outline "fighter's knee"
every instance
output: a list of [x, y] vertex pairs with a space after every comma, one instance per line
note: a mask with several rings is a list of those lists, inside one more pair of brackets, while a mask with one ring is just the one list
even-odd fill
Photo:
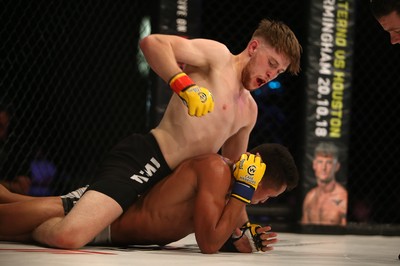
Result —
[[58, 248], [67, 249], [78, 249], [82, 247], [87, 244], [86, 240], [79, 237], [79, 232], [77, 235], [75, 232], [63, 231], [57, 231], [59, 232], [55, 232], [50, 235], [46, 242], [48, 242], [50, 246]]
[[87, 241], [81, 237], [82, 232], [76, 232], [76, 230], [72, 230], [67, 228], [63, 228], [57, 225], [53, 226], [45, 227], [46, 226], [38, 227], [33, 233], [33, 238], [40, 243], [44, 244], [48, 246], [56, 248], [69, 249], [76, 249], [80, 248], [85, 245]]

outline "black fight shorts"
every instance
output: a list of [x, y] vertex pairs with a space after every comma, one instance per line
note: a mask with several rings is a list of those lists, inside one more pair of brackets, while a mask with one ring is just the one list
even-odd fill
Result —
[[153, 135], [151, 133], [144, 135], [138, 134], [134, 134], [124, 139], [112, 149], [105, 157], [97, 172], [96, 178], [93, 184], [89, 185], [87, 191], [92, 190], [100, 192], [109, 196], [119, 203], [124, 211], [134, 202], [137, 200], [138, 196], [144, 192], [172, 172], [164, 158], [157, 142]]

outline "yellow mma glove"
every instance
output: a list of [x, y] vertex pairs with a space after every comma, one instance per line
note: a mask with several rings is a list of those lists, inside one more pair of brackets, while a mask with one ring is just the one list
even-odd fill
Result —
[[234, 243], [240, 239], [244, 236], [246, 236], [249, 242], [252, 252], [262, 251], [263, 246], [261, 237], [262, 233], [261, 234], [256, 232], [258, 228], [261, 228], [261, 226], [257, 224], [251, 224], [248, 220], [240, 229], [242, 234], [238, 235], [232, 234], [231, 236], [225, 243], [221, 249], [221, 251], [230, 252], [239, 252]]
[[181, 72], [172, 77], [169, 83], [170, 86], [175, 93], [177, 93], [187, 107], [189, 115], [198, 117], [206, 115], [208, 113], [213, 111], [214, 107], [214, 101], [211, 93], [207, 88], [197, 86], [190, 78], [187, 74]]
[[266, 169], [266, 165], [262, 161], [260, 155], [248, 154], [242, 154], [240, 159], [234, 166], [234, 170], [233, 175], [235, 179], [235, 182], [232, 189], [231, 196], [240, 200], [248, 204], [250, 203], [255, 190], [264, 175]]
[[251, 224], [250, 222], [246, 222], [240, 229], [242, 231], [242, 235], [234, 237], [235, 242], [236, 241], [243, 237], [245, 235], [248, 239], [253, 252], [262, 251], [263, 246], [264, 247], [262, 243], [261, 234], [257, 233], [256, 230], [261, 227], [260, 225], [256, 224]]

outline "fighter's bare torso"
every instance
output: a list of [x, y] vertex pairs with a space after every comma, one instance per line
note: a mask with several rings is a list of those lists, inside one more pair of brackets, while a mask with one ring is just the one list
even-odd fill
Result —
[[[195, 67], [189, 65], [185, 67], [185, 71], [198, 85], [209, 89], [213, 96], [215, 103], [214, 111], [202, 117], [192, 117], [188, 115], [187, 110], [179, 97], [174, 94], [171, 99], [163, 118], [159, 125], [152, 132], [156, 138], [167, 162], [171, 168], [174, 168], [184, 159], [202, 154], [211, 153], [216, 153], [226, 141], [240, 130], [247, 127], [248, 133], [254, 125], [257, 115], [257, 106], [249, 91], [244, 88], [240, 80], [241, 74], [241, 64], [238, 56], [232, 55], [226, 47], [221, 44], [217, 45], [214, 45], [212, 53], [218, 54], [218, 58], [212, 59], [207, 67], [203, 68]], [[247, 142], [247, 138], [243, 141]]]
[[309, 223], [317, 224], [332, 225], [338, 225], [342, 224], [342, 221], [346, 214], [347, 199], [347, 195], [346, 191], [343, 186], [335, 182], [335, 186], [333, 191], [328, 192], [324, 192], [321, 188], [317, 187], [312, 189], [309, 193], [306, 199], [305, 214]]

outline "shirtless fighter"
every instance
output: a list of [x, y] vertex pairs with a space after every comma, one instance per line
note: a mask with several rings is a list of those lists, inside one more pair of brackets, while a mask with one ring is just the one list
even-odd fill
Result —
[[[178, 240], [193, 232], [202, 253], [214, 253], [220, 250], [231, 251], [250, 252], [258, 250], [265, 251], [273, 249], [270, 245], [276, 242], [276, 233], [269, 232], [271, 228], [253, 225], [244, 220], [241, 214], [246, 212], [246, 204], [255, 204], [265, 202], [268, 198], [277, 196], [286, 190], [291, 190], [297, 185], [298, 179], [297, 169], [293, 159], [287, 149], [278, 144], [264, 144], [253, 149], [250, 154], [244, 154], [233, 169], [231, 162], [217, 154], [203, 155], [185, 161], [179, 165], [173, 173], [161, 181], [146, 193], [121, 216], [96, 237], [91, 244], [104, 245], [116, 245], [153, 244], [164, 245]], [[59, 197], [50, 197], [34, 198], [11, 193], [3, 188], [0, 193], [0, 208], [1, 221], [0, 226], [0, 240], [23, 241], [32, 241], [32, 230], [39, 224], [52, 217], [64, 215], [64, 210]], [[266, 162], [266, 170], [262, 160]], [[184, 177], [186, 182], [181, 182]], [[231, 236], [236, 227], [236, 232]]]
[[[186, 39], [178, 36], [155, 34], [150, 35], [141, 40], [140, 46], [149, 65], [174, 91], [164, 115], [159, 125], [146, 135], [133, 134], [115, 146], [106, 156], [95, 176], [95, 180], [88, 188], [76, 206], [64, 217], [57, 217], [49, 220], [37, 228], [34, 233], [36, 240], [47, 245], [63, 248], [78, 248], [86, 244], [116, 219], [146, 190], [167, 176], [185, 159], [205, 154], [216, 153], [221, 150], [223, 156], [235, 161], [246, 151], [250, 133], [254, 126], [257, 118], [257, 106], [250, 93], [285, 71], [295, 74], [299, 72], [301, 47], [292, 31], [284, 23], [267, 20], [262, 20], [245, 49], [237, 55], [233, 55], [226, 46], [216, 41], [203, 39]], [[180, 182], [185, 182], [185, 175]], [[180, 67], [183, 63], [184, 73]]]
[[303, 211], [302, 224], [308, 224], [331, 225], [338, 225], [345, 226], [347, 221], [346, 217], [347, 211], [347, 191], [341, 184], [336, 181], [335, 174], [340, 168], [340, 163], [338, 160], [338, 148], [333, 143], [327, 142], [322, 142], [315, 148], [313, 166], [314, 171], [317, 182], [317, 186], [309, 191], [306, 196], [303, 205]]

